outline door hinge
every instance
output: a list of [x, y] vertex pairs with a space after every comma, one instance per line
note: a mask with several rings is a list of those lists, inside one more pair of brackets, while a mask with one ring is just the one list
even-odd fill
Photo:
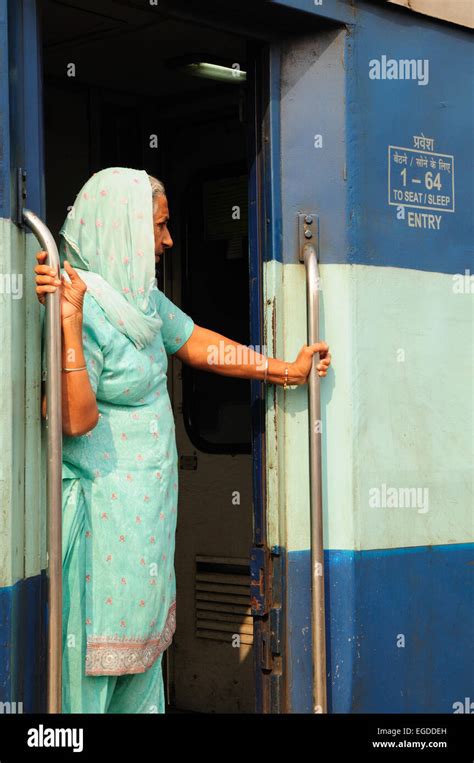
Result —
[[16, 191], [15, 206], [12, 218], [14, 223], [19, 226], [23, 226], [23, 209], [24, 209], [27, 196], [26, 186], [27, 176], [26, 170], [17, 167], [16, 174]]
[[282, 619], [281, 615], [282, 611], [280, 606], [270, 608], [270, 623], [271, 645], [271, 650], [273, 655], [280, 655], [281, 651], [281, 631]]
[[261, 616], [265, 615], [267, 611], [266, 592], [267, 588], [266, 581], [268, 566], [267, 558], [268, 550], [263, 547], [259, 547], [253, 546], [250, 558], [250, 576], [251, 580], [250, 585], [251, 612], [253, 616]]
[[262, 547], [253, 547], [251, 555], [251, 609], [253, 617], [258, 619], [258, 624], [256, 628], [256, 641], [258, 649], [258, 658], [261, 669], [265, 671], [272, 671], [275, 666], [275, 659], [281, 655], [282, 631], [281, 584], [282, 580], [281, 567], [282, 559], [279, 546], [274, 546], [270, 549]]

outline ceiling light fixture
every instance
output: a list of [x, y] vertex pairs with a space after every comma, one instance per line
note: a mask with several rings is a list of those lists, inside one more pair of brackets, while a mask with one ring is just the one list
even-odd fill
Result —
[[186, 73], [192, 76], [223, 82], [238, 84], [246, 81], [246, 72], [242, 70], [235, 65], [235, 67], [224, 66], [206, 62], [193, 62], [183, 66], [181, 70]]

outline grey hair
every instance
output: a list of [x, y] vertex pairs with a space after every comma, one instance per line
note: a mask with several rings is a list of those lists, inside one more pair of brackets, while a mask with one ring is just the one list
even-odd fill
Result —
[[149, 180], [151, 185], [152, 191], [153, 206], [155, 207], [156, 201], [156, 197], [160, 195], [166, 196], [165, 188], [163, 182], [158, 179], [154, 176], [148, 175]]

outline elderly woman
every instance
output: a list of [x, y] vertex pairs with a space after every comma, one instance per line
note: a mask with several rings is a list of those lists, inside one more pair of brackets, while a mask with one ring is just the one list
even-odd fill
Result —
[[319, 353], [318, 374], [325, 377], [330, 363], [329, 347], [323, 342], [303, 347], [294, 363], [268, 358], [249, 350], [234, 356], [250, 358], [247, 363], [228, 363], [230, 352], [223, 352], [222, 362], [216, 362], [215, 347], [245, 349], [238, 343], [199, 326], [156, 287], [155, 265], [172, 242], [168, 227], [168, 206], [163, 184], [143, 171], [126, 168], [108, 168], [93, 175], [81, 190], [60, 232], [61, 278], [44, 263], [46, 252], [39, 252], [35, 269], [38, 299], [44, 304], [46, 294], [60, 288], [62, 334], [63, 496], [63, 713], [164, 713], [165, 704], [161, 659], [175, 632], [176, 592], [174, 557], [178, 496], [177, 454], [173, 414], [167, 389], [167, 354], [174, 354], [187, 364], [225, 375], [291, 385], [306, 384], [314, 353]]

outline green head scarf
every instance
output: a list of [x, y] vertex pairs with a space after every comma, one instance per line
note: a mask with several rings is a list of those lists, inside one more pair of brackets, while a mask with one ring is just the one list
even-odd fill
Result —
[[60, 259], [63, 266], [66, 259], [75, 268], [79, 270], [80, 277], [86, 282], [88, 291], [100, 305], [113, 325], [128, 337], [140, 350], [149, 343], [162, 326], [162, 321], [156, 310], [153, 291], [157, 289], [155, 274], [152, 189], [146, 171], [117, 167], [108, 168], [94, 174], [81, 189], [60, 231]]

